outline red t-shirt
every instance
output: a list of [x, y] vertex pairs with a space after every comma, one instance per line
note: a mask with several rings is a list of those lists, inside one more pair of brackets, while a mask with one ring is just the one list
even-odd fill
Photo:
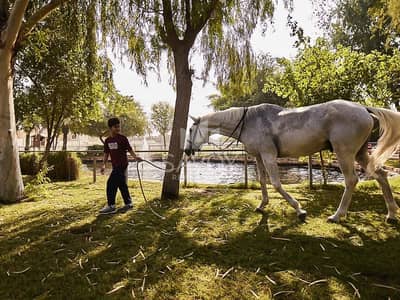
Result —
[[127, 151], [133, 150], [132, 149], [132, 148], [127, 138], [128, 137], [118, 134], [114, 137], [108, 137], [105, 141], [104, 148], [104, 152], [110, 154], [113, 168], [126, 168], [128, 165]]

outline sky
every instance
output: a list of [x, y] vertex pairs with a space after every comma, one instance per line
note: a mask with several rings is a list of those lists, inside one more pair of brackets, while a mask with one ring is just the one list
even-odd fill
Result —
[[[161, 67], [161, 82], [155, 73], [150, 73], [148, 79], [148, 87], [144, 84], [142, 78], [138, 76], [135, 72], [129, 69], [129, 63], [122, 64], [114, 59], [114, 66], [115, 70], [114, 77], [115, 84], [117, 88], [122, 94], [133, 96], [142, 106], [145, 112], [150, 115], [151, 109], [151, 105], [160, 101], [166, 101], [173, 105], [175, 101], [175, 92], [173, 88], [169, 83], [170, 75], [165, 67]], [[273, 22], [263, 36], [260, 29], [256, 30], [251, 40], [252, 46], [256, 53], [268, 53], [274, 57], [294, 57], [297, 51], [293, 46], [295, 38], [290, 37], [290, 30], [287, 25], [287, 17], [288, 13], [280, 0], [274, 15]], [[193, 86], [192, 97], [190, 107], [190, 114], [194, 116], [199, 116], [213, 111], [207, 96], [218, 93], [213, 82], [213, 77], [209, 81], [204, 87], [202, 80], [193, 79]], [[312, 40], [321, 35], [320, 31], [316, 25], [317, 21], [313, 14], [313, 8], [311, 0], [294, 0], [294, 9], [292, 16], [304, 30], [305, 35], [310, 36]], [[194, 56], [191, 65], [196, 74], [200, 74], [202, 70], [201, 59]]]

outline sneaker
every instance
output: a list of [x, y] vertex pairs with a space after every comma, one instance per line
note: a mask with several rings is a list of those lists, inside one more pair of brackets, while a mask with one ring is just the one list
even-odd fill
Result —
[[114, 206], [110, 206], [106, 205], [106, 206], [98, 212], [101, 214], [112, 214], [117, 212], [115, 211], [117, 211], [115, 206], [113, 205]]
[[118, 210], [119, 213], [123, 213], [127, 212], [127, 211], [132, 209], [133, 208], [133, 204], [131, 203], [125, 205], [119, 209]]

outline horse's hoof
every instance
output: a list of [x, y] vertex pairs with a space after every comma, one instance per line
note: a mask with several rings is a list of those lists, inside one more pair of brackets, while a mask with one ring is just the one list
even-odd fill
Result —
[[387, 217], [386, 220], [387, 223], [392, 225], [396, 225], [398, 224], [398, 220], [394, 218], [391, 218]]
[[262, 209], [263, 208], [258, 207], [253, 211], [263, 214], [266, 212]]
[[298, 215], [299, 220], [304, 223], [305, 223], [307, 215], [307, 213], [302, 213]]
[[327, 218], [327, 222], [330, 223], [339, 223], [339, 219], [337, 219], [333, 216], [331, 216]]

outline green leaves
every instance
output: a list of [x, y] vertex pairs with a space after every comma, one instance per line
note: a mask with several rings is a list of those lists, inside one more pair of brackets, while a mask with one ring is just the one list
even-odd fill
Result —
[[174, 112], [174, 108], [167, 102], [166, 102], [161, 101], [157, 103], [152, 105], [151, 110], [151, 124], [155, 130], [157, 130], [161, 135], [165, 135], [166, 133], [172, 129], [172, 123]]
[[[219, 83], [236, 74], [237, 69], [246, 65], [253, 56], [250, 43], [251, 36], [258, 23], [263, 27], [267, 26], [274, 12], [274, 0], [256, 0], [246, 1], [228, 0], [224, 1], [214, 0], [201, 1], [193, 0], [160, 0], [142, 1], [134, 0], [112, 1], [98, 0], [97, 5], [98, 17], [103, 39], [103, 47], [110, 46], [122, 56], [128, 55], [129, 60], [137, 73], [145, 77], [149, 69], [159, 70], [162, 53], [166, 53], [170, 62], [173, 58], [173, 49], [180, 45], [184, 45], [203, 55], [204, 64], [201, 77], [206, 78], [212, 72], [217, 76]], [[168, 64], [172, 75], [174, 70], [172, 64]]]
[[79, 129], [79, 132], [92, 136], [102, 137], [108, 131], [107, 120], [112, 117], [118, 117], [121, 122], [122, 133], [127, 136], [143, 135], [148, 125], [147, 123], [147, 119], [143, 110], [139, 103], [135, 101], [133, 97], [121, 95], [114, 89], [108, 96], [105, 102], [101, 103], [101, 108], [98, 114], [90, 120], [82, 124]]
[[324, 0], [317, 0], [314, 2], [320, 5], [317, 9], [317, 13], [320, 18], [320, 25], [324, 28], [330, 39], [335, 46], [342, 45], [347, 46], [354, 50], [357, 50], [369, 53], [375, 50], [386, 53], [390, 53], [392, 49], [399, 47], [399, 35], [400, 5], [398, 0], [337, 0], [333, 1], [333, 6], [329, 8]]
[[54, 12], [48, 17], [45, 24], [39, 24], [35, 31], [31, 33], [30, 39], [26, 41], [24, 47], [17, 54], [15, 86], [16, 112], [21, 121], [40, 119], [41, 125], [47, 128], [48, 141], [51, 145], [65, 120], [69, 120], [69, 126], [74, 129], [79, 127], [78, 124], [94, 117], [98, 110], [98, 102], [102, 100], [109, 84], [110, 78], [108, 73], [103, 71], [108, 69], [108, 61], [97, 57], [96, 46], [90, 47], [94, 52], [84, 51], [88, 45], [88, 41], [86, 28], [76, 27], [70, 23], [83, 15], [71, 15], [67, 7]]
[[211, 102], [214, 109], [221, 110], [234, 106], [249, 106], [267, 102], [269, 103], [281, 105], [286, 105], [286, 99], [278, 96], [272, 92], [263, 92], [264, 85], [267, 81], [271, 80], [277, 67], [275, 59], [267, 55], [261, 55], [250, 62], [248, 67], [242, 65], [238, 67], [236, 73], [218, 86], [220, 95], [214, 95], [210, 96]]
[[396, 0], [388, 0], [388, 12], [390, 16], [392, 19], [392, 23], [398, 32], [400, 32], [400, 2]]
[[282, 71], [276, 71], [276, 76], [267, 78], [264, 91], [274, 92], [281, 97], [288, 98], [292, 106], [310, 105], [336, 99], [346, 99], [366, 104], [383, 105], [398, 104], [399, 98], [398, 87], [400, 83], [400, 58], [399, 51], [394, 51], [394, 55], [386, 55], [376, 51], [369, 54], [353, 51], [347, 47], [340, 46], [335, 50], [330, 49], [327, 43], [322, 40], [318, 40], [315, 45], [302, 50], [294, 61], [284, 60], [279, 61]]

